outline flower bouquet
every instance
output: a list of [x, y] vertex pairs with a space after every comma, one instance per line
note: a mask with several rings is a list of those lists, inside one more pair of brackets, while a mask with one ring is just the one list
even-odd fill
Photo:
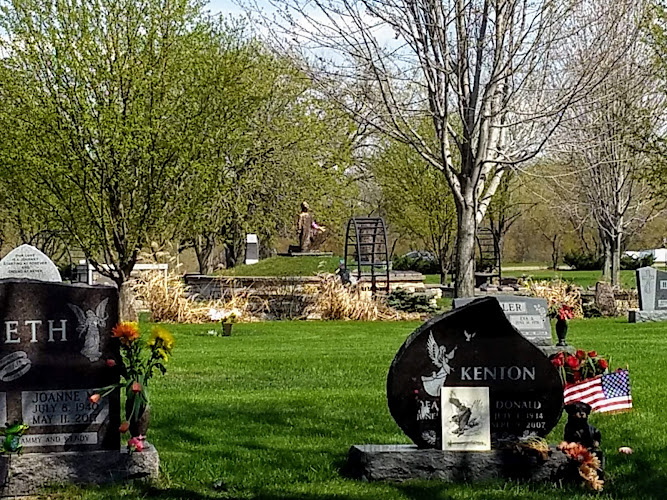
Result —
[[609, 372], [610, 359], [599, 355], [594, 351], [577, 350], [575, 356], [566, 352], [560, 352], [550, 357], [552, 363], [558, 370], [564, 385], [580, 382]]
[[112, 329], [113, 337], [119, 339], [120, 343], [121, 360], [107, 359], [106, 364], [110, 369], [119, 365], [121, 378], [120, 382], [103, 388], [98, 392], [89, 397], [90, 402], [97, 403], [101, 399], [117, 389], [124, 389], [126, 398], [125, 410], [127, 419], [120, 425], [119, 432], [124, 433], [129, 430], [132, 437], [128, 443], [128, 447], [133, 451], [141, 451], [143, 447], [143, 440], [147, 430], [150, 417], [148, 384], [155, 372], [166, 373], [166, 364], [172, 352], [174, 345], [174, 339], [168, 331], [161, 327], [153, 327], [149, 340], [145, 343], [140, 341], [141, 336], [137, 322], [121, 322]]
[[223, 309], [219, 309], [211, 308], [209, 311], [209, 316], [212, 321], [219, 321], [222, 326], [222, 336], [231, 336], [232, 325], [238, 321], [242, 314], [237, 308]]
[[556, 318], [556, 331], [558, 339], [557, 346], [567, 346], [566, 339], [568, 327], [567, 321], [574, 317], [574, 312], [572, 306], [565, 304], [554, 304], [549, 309], [549, 317]]

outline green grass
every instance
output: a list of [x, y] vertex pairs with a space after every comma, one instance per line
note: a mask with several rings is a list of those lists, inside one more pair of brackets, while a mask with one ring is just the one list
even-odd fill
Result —
[[[553, 279], [557, 277], [575, 284], [584, 288], [594, 287], [597, 281], [602, 280], [602, 275], [600, 271], [591, 271], [563, 270], [555, 271], [546, 270], [528, 271], [503, 271], [503, 277], [530, 277], [534, 280], [544, 280]], [[635, 271], [621, 271], [621, 280], [623, 288], [636, 288], [636, 276]], [[440, 275], [427, 275], [425, 281], [428, 284], [440, 284]]]
[[[232, 338], [207, 336], [210, 325], [171, 327], [178, 344], [166, 378], [156, 379], [152, 391], [153, 410], [149, 439], [158, 447], [162, 462], [162, 482], [156, 486], [122, 485], [87, 488], [70, 487], [50, 492], [52, 499], [125, 499], [144, 498], [205, 500], [221, 498], [232, 499], [314, 500], [335, 499], [530, 499], [561, 498], [586, 499], [592, 497], [578, 488], [495, 482], [475, 485], [417, 481], [400, 484], [366, 483], [345, 478], [341, 471], [351, 444], [408, 442], [388, 413], [385, 396], [386, 373], [395, 353], [417, 323], [279, 322], [235, 325]], [[598, 499], [664, 499], [667, 486], [667, 421], [664, 417], [667, 387], [664, 375], [667, 348], [665, 324], [629, 325], [624, 319], [571, 321], [569, 341], [579, 347], [613, 355], [613, 365], [630, 366], [636, 407], [631, 413], [609, 416], [594, 415], [593, 422], [603, 433], [602, 447], [608, 456], [606, 490]], [[548, 438], [553, 444], [562, 440], [563, 420]], [[635, 454], [623, 457], [615, 451], [624, 444], [634, 448]]]
[[222, 270], [219, 274], [233, 276], [305, 276], [317, 274], [319, 272], [333, 272], [337, 269], [340, 257], [289, 257], [277, 256], [261, 260], [257, 264], [249, 265], [241, 265], [231, 269]]

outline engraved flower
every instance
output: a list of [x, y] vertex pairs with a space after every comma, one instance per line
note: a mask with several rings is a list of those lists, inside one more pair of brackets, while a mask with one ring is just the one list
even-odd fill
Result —
[[114, 339], [115, 338], [119, 338], [122, 344], [128, 345], [140, 338], [140, 333], [138, 325], [136, 322], [121, 322], [112, 329]]

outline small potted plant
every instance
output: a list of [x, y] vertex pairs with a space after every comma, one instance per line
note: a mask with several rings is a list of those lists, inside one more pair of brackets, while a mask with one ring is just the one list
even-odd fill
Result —
[[144, 437], [147, 431], [150, 419], [150, 402], [148, 388], [148, 384], [155, 372], [166, 373], [166, 364], [170, 357], [174, 346], [174, 339], [168, 331], [161, 327], [154, 327], [147, 342], [142, 342], [138, 324], [133, 322], [121, 322], [112, 329], [113, 337], [119, 339], [121, 356], [120, 363], [113, 359], [106, 360], [107, 366], [111, 368], [120, 365], [121, 382], [103, 388], [98, 392], [90, 396], [90, 401], [95, 403], [117, 389], [124, 389], [126, 398], [125, 409], [126, 420], [121, 425], [119, 429], [122, 434], [129, 430], [132, 437], [128, 443], [128, 447], [133, 451], [142, 451]]
[[4, 440], [2, 444], [2, 458], [0, 461], [0, 486], [4, 486], [8, 483], [10, 470], [11, 460], [11, 455], [21, 453], [23, 446], [20, 441], [21, 438], [28, 429], [28, 425], [18, 421], [11, 425], [7, 423], [4, 429], [0, 430], [0, 434], [4, 436]]
[[568, 323], [566, 322], [574, 317], [574, 312], [571, 306], [564, 304], [555, 304], [549, 308], [549, 317], [556, 318], [556, 332], [558, 340], [557, 346], [567, 346], [566, 340], [568, 328]]
[[214, 321], [220, 321], [222, 328], [222, 336], [231, 336], [232, 329], [232, 325], [237, 322], [242, 313], [237, 308], [223, 309], [219, 309], [211, 308], [209, 311], [209, 317]]

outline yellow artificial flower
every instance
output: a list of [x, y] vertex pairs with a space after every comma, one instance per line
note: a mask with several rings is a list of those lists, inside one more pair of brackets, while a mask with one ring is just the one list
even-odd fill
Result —
[[149, 346], [152, 347], [156, 346], [158, 349], [162, 349], [166, 355], [170, 354], [173, 349], [174, 345], [174, 339], [170, 333], [165, 329], [161, 327], [153, 327], [151, 337], [148, 343]]

